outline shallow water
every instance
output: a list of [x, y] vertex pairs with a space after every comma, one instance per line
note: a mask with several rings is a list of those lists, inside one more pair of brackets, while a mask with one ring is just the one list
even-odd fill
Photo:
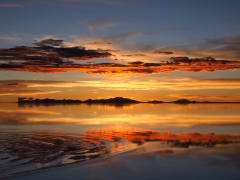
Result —
[[[85, 167], [86, 171], [92, 171], [103, 176], [108, 179], [114, 178], [118, 173], [121, 178], [135, 178], [142, 179], [146, 178], [152, 169], [155, 173], [153, 178], [158, 177], [158, 173], [169, 172], [173, 170], [177, 172], [184, 167], [186, 171], [191, 168], [202, 177], [210, 169], [216, 173], [219, 171], [226, 175], [221, 177], [225, 177], [231, 179], [240, 179], [240, 153], [239, 149], [240, 137], [240, 104], [190, 104], [186, 105], [168, 104], [141, 104], [125, 106], [80, 105], [31, 106], [21, 106], [11, 103], [1, 103], [0, 106], [0, 177], [13, 177], [34, 172], [39, 169], [45, 169], [49, 168], [58, 170], [57, 166], [69, 165], [74, 163], [79, 164], [97, 160], [102, 160], [95, 163], [94, 167], [87, 165]], [[131, 164], [130, 171], [132, 175], [124, 177], [125, 170], [120, 167], [122, 163]], [[109, 170], [116, 172], [104, 176], [104, 169], [109, 163], [114, 165]], [[187, 178], [194, 177], [194, 173], [189, 172], [185, 176], [183, 173], [182, 178]], [[82, 176], [84, 172], [79, 173], [75, 172], [73, 179]], [[170, 180], [172, 176], [165, 173], [164, 177]], [[92, 179], [86, 173], [85, 179]], [[211, 179], [217, 179], [218, 176], [212, 176]], [[161, 167], [161, 171], [153, 170]], [[116, 160], [115, 155], [121, 155]], [[124, 159], [124, 156], [128, 156], [128, 160]], [[121, 156], [123, 152], [128, 154]]]

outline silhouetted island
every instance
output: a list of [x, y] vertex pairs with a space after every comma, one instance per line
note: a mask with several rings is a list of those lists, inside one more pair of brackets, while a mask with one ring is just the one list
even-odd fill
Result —
[[166, 103], [185, 104], [190, 104], [201, 103], [206, 104], [215, 103], [221, 103], [236, 104], [240, 103], [240, 102], [218, 102], [200, 101], [191, 101], [187, 99], [181, 99], [174, 101], [172, 101], [168, 102], [155, 100], [151, 101], [139, 101], [127, 98], [119, 97], [112, 98], [106, 99], [90, 99], [82, 101], [83, 100], [64, 99], [60, 100], [56, 99], [48, 99], [50, 98], [42, 99], [35, 99], [31, 98], [19, 97], [18, 100], [18, 104], [21, 105], [27, 104], [34, 105], [47, 105], [66, 104], [90, 104], [88, 105], [95, 104], [106, 104], [120, 106], [132, 104], [144, 103], [155, 104]]
[[116, 98], [102, 99], [89, 99], [84, 101], [80, 100], [66, 99], [61, 100], [55, 99], [48, 99], [50, 98], [42, 99], [24, 98], [18, 98], [18, 104], [43, 104], [47, 105], [62, 104], [105, 104], [122, 105], [131, 104], [142, 103], [142, 102], [134, 100], [128, 98], [118, 97], [114, 97]]

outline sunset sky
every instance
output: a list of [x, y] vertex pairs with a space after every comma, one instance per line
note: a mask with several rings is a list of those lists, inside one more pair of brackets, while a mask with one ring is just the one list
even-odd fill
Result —
[[203, 101], [240, 101], [240, 0], [234, 0], [118, 0], [9, 0], [1, 0], [0, 5], [0, 102], [15, 102], [19, 96], [39, 98], [51, 98], [62, 99], [67, 98], [84, 100], [90, 98], [96, 99], [120, 96], [140, 100], [159, 100], [170, 101], [182, 98]]

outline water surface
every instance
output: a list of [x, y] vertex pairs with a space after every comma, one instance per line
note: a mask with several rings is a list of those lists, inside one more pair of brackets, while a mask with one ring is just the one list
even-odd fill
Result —
[[[44, 106], [21, 106], [11, 103], [0, 103], [0, 132], [1, 136], [0, 155], [0, 177], [28, 177], [29, 172], [35, 172], [40, 169], [54, 169], [60, 166], [68, 167], [71, 164], [83, 164], [89, 162], [96, 162], [94, 167], [86, 168], [90, 165], [84, 165], [85, 169], [93, 171], [101, 174], [103, 170], [109, 163], [114, 165], [109, 169], [116, 171], [114, 175], [119, 174], [119, 177], [123, 177], [125, 170], [119, 167], [123, 163], [131, 163], [130, 176], [125, 178], [142, 178], [146, 177], [150, 170], [160, 168], [167, 173], [171, 168], [178, 169], [195, 169], [195, 175], [207, 173], [208, 169], [213, 169], [214, 173], [220, 171], [228, 178], [236, 177], [240, 178], [239, 167], [240, 153], [239, 149], [240, 137], [240, 104], [190, 104], [186, 105], [170, 104], [140, 104], [124, 106], [94, 105], [66, 105]], [[76, 178], [82, 175], [77, 173], [73, 176]], [[158, 171], [154, 171], [154, 176], [156, 179]], [[128, 157], [128, 162], [124, 159], [124, 155]], [[140, 163], [144, 166], [144, 170], [139, 166]], [[172, 179], [170, 174], [168, 178], [165, 173], [166, 178]], [[86, 179], [91, 178], [86, 175]], [[184, 177], [192, 176], [189, 174]], [[107, 176], [111, 176], [110, 172]], [[216, 176], [212, 176], [213, 180]]]

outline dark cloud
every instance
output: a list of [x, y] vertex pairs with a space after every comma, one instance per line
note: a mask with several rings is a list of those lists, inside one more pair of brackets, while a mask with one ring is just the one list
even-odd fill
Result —
[[158, 66], [163, 65], [160, 63], [144, 63], [143, 66], [147, 67]]
[[100, 58], [109, 57], [111, 54], [105, 51], [99, 50], [86, 50], [85, 48], [81, 47], [64, 47], [63, 44], [63, 40], [51, 39], [47, 39], [35, 43], [36, 47], [31, 47], [23, 46], [7, 49], [0, 49], [0, 61], [9, 61], [13, 60], [15, 61], [20, 60], [24, 60], [28, 63], [37, 64], [54, 64], [58, 63], [59, 64], [63, 63], [64, 58], [74, 59], [79, 60], [87, 60], [95, 58]]
[[34, 44], [38, 46], [59, 46], [57, 47], [62, 46], [63, 46], [63, 40], [53, 39], [44, 39], [46, 40], [42, 40], [35, 43]]
[[153, 51], [153, 53], [160, 54], [168, 54], [166, 55], [174, 54], [174, 52], [170, 51], [163, 51], [159, 49], [157, 49]]
[[139, 73], [146, 74], [150, 74], [154, 73], [154, 70], [152, 69], [136, 69], [132, 68], [134, 69], [128, 69], [123, 71], [123, 72], [132, 73]]
[[154, 63], [134, 62], [127, 65], [123, 64], [113, 63], [89, 63], [81, 64], [70, 62], [63, 62], [56, 59], [46, 64], [46, 61], [42, 62], [43, 60], [39, 61], [39, 59], [35, 61], [32, 60], [18, 64], [14, 63], [6, 64], [0, 64], [0, 70], [5, 70], [35, 72], [43, 72], [47, 73], [54, 72], [82, 71], [97, 73], [97, 72], [102, 73], [151, 73], [170, 72], [174, 71], [191, 72], [208, 71], [210, 72], [220, 70], [240, 70], [240, 62], [238, 61], [211, 60], [203, 59], [205, 58], [199, 59], [193, 59], [185, 58], [187, 59], [179, 58], [174, 58], [170, 61], [172, 62]]
[[141, 65], [145, 63], [141, 61], [136, 61], [134, 62], [130, 62], [127, 64], [134, 65]]
[[147, 55], [143, 54], [134, 54], [130, 55], [131, 54], [127, 55], [122, 55], [126, 57], [132, 57], [134, 56], [139, 57], [143, 57]]
[[[209, 71], [210, 72], [220, 70], [239, 70], [240, 68], [240, 62], [238, 61], [233, 61], [217, 60], [210, 58], [205, 58], [191, 59], [187, 57], [175, 57], [177, 58], [172, 58], [170, 62], [158, 63], [146, 63], [139, 61], [127, 63], [129, 64], [125, 66], [115, 65], [115, 67], [122, 67], [120, 68], [112, 68], [108, 69], [100, 68], [99, 70], [93, 71], [91, 72], [94, 73], [98, 73], [96, 72], [103, 73], [140, 73], [147, 74], [151, 73], [170, 72], [176, 71], [189, 72]], [[110, 67], [114, 67], [113, 65]], [[101, 64], [100, 66], [97, 67], [101, 67]]]
[[111, 57], [111, 55], [108, 51], [98, 50], [87, 50], [82, 47], [64, 47], [64, 43], [62, 40], [54, 39], [47, 39], [34, 43], [38, 46], [32, 47], [23, 46], [7, 49], [0, 49], [0, 70], [11, 71], [41, 72], [49, 73], [52, 72], [84, 71], [92, 73], [154, 73], [178, 71], [189, 72], [209, 71], [226, 70], [240, 70], [240, 61], [222, 60], [216, 60], [212, 57], [202, 58], [173, 57], [168, 61], [163, 61], [160, 63], [155, 63], [138, 61], [130, 62], [127, 64], [114, 63], [110, 62], [98, 63], [94, 62], [88, 63], [81, 63], [73, 60], [88, 60]]

